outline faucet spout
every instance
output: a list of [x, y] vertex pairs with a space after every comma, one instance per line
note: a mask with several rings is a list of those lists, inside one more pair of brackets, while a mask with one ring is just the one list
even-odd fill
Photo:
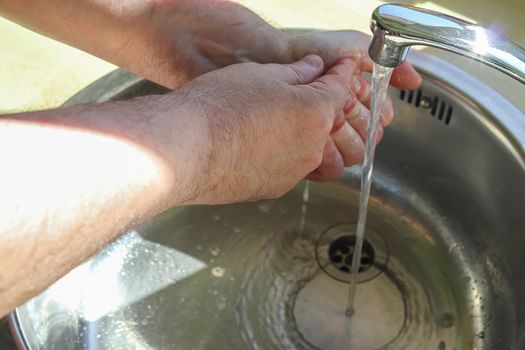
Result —
[[422, 45], [435, 47], [450, 51], [482, 62], [499, 70], [525, 84], [525, 50], [497, 33], [468, 22], [437, 12], [401, 4], [385, 4], [376, 8], [372, 15], [371, 26], [373, 37], [369, 50], [370, 57], [377, 63], [387, 67], [396, 67], [404, 61], [410, 47], [414, 45]]

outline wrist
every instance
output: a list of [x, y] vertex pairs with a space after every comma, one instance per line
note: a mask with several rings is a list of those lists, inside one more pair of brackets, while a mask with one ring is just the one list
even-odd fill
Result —
[[210, 160], [212, 156], [212, 147], [209, 129], [209, 119], [205, 109], [200, 102], [190, 95], [186, 89], [182, 89], [163, 96], [155, 96], [158, 114], [158, 120], [153, 122], [159, 131], [155, 132], [155, 152], [165, 160], [166, 167], [170, 174], [168, 201], [168, 207], [196, 204], [207, 204], [204, 194], [210, 182]]

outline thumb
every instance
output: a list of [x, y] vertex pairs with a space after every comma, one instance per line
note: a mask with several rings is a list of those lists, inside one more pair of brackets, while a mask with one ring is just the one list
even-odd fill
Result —
[[266, 65], [267, 73], [282, 81], [292, 85], [303, 85], [311, 83], [321, 76], [324, 70], [324, 64], [322, 58], [316, 55], [308, 55], [302, 59], [293, 63], [284, 65], [274, 64], [270, 64]]

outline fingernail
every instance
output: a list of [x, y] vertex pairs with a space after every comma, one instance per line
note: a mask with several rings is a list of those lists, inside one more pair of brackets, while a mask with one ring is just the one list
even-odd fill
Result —
[[319, 68], [323, 66], [323, 61], [320, 56], [314, 55], [309, 55], [305, 57], [302, 60], [304, 63], [314, 68]]

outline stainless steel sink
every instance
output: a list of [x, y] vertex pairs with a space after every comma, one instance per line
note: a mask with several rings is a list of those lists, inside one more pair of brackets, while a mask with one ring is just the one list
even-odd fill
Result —
[[[453, 66], [429, 56], [415, 54], [410, 58], [424, 76], [423, 88], [414, 92], [391, 90], [397, 117], [378, 149], [364, 258], [359, 279], [356, 313], [351, 323], [344, 316], [348, 277], [346, 259], [351, 254], [357, 211], [359, 167], [348, 169], [343, 178], [334, 183], [312, 184], [304, 233], [298, 232], [304, 183], [280, 199], [248, 204], [175, 208], [140, 226], [10, 315], [17, 339], [28, 349], [436, 349], [525, 349], [525, 215], [525, 116], [491, 89]], [[124, 99], [165, 90], [120, 70], [105, 77], [70, 100], [69, 104]]]

